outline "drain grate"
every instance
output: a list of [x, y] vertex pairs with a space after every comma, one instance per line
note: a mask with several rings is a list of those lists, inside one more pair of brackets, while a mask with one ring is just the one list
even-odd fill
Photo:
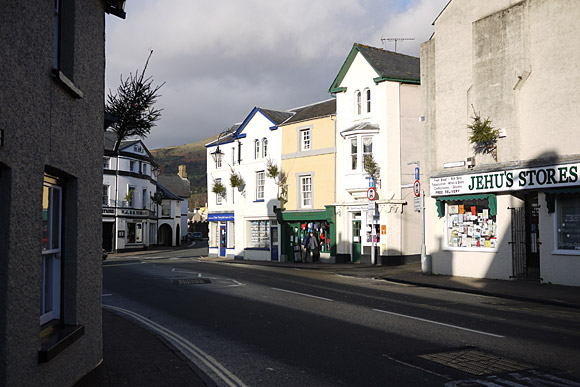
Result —
[[207, 278], [196, 277], [196, 278], [176, 279], [173, 280], [173, 284], [176, 285], [187, 285], [204, 284], [208, 284], [212, 282]]
[[487, 353], [474, 349], [461, 349], [463, 350], [420, 355], [418, 357], [443, 365], [474, 375], [483, 375], [508, 372], [520, 371], [535, 368], [532, 365]]

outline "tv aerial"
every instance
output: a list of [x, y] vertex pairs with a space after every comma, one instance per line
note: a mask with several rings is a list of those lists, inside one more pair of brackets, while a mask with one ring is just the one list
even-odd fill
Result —
[[383, 46], [385, 46], [385, 42], [394, 42], [394, 52], [397, 52], [397, 42], [400, 41], [415, 40], [415, 38], [381, 38], [381, 43], [382, 41]]

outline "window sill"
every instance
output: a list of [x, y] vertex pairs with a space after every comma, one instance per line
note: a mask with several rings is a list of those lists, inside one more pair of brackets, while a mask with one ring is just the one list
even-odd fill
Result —
[[53, 69], [52, 74], [55, 80], [60, 84], [65, 87], [70, 94], [74, 97], [80, 99], [84, 98], [83, 92], [66, 76], [58, 69]]
[[579, 256], [580, 254], [580, 250], [559, 250], [557, 249], [552, 252], [553, 255], [560, 255], [575, 256]]
[[270, 248], [268, 247], [264, 248], [252, 247], [248, 247], [246, 248], [245, 249], [245, 250], [262, 251], [270, 251]]
[[263, 202], [264, 202], [264, 199], [257, 199], [259, 200], [255, 200], [254, 203]]
[[84, 325], [55, 325], [44, 330], [41, 334], [41, 348], [39, 352], [39, 363], [44, 363], [48, 362], [79, 339], [80, 337], [84, 335]]
[[443, 247], [444, 252], [445, 251], [453, 251], [474, 252], [491, 252], [495, 253], [499, 250], [496, 248], [474, 247], [470, 248], [471, 247]]

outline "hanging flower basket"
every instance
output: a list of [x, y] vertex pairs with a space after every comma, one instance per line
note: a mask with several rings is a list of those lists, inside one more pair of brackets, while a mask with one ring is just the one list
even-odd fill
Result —
[[218, 195], [223, 196], [225, 195], [225, 187], [220, 181], [216, 181], [214, 178], [212, 189], [212, 192]]

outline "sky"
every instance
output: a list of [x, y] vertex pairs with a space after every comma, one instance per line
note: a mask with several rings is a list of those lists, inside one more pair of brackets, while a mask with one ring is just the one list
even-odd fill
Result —
[[152, 77], [154, 85], [164, 83], [156, 107], [163, 109], [161, 118], [144, 141], [149, 149], [192, 143], [209, 137], [236, 123], [242, 122], [255, 106], [276, 110], [286, 110], [332, 98], [328, 90], [355, 42], [394, 51], [394, 43], [380, 40], [384, 38], [415, 38], [397, 42], [397, 52], [419, 57], [421, 43], [429, 39], [434, 30], [432, 24], [449, 0], [247, 0], [243, 1], [231, 0], [128, 0], [125, 9], [127, 16], [124, 20], [110, 15], [106, 16], [106, 93], [115, 93], [121, 79], [142, 70], [149, 54], [153, 50], [146, 74]]

